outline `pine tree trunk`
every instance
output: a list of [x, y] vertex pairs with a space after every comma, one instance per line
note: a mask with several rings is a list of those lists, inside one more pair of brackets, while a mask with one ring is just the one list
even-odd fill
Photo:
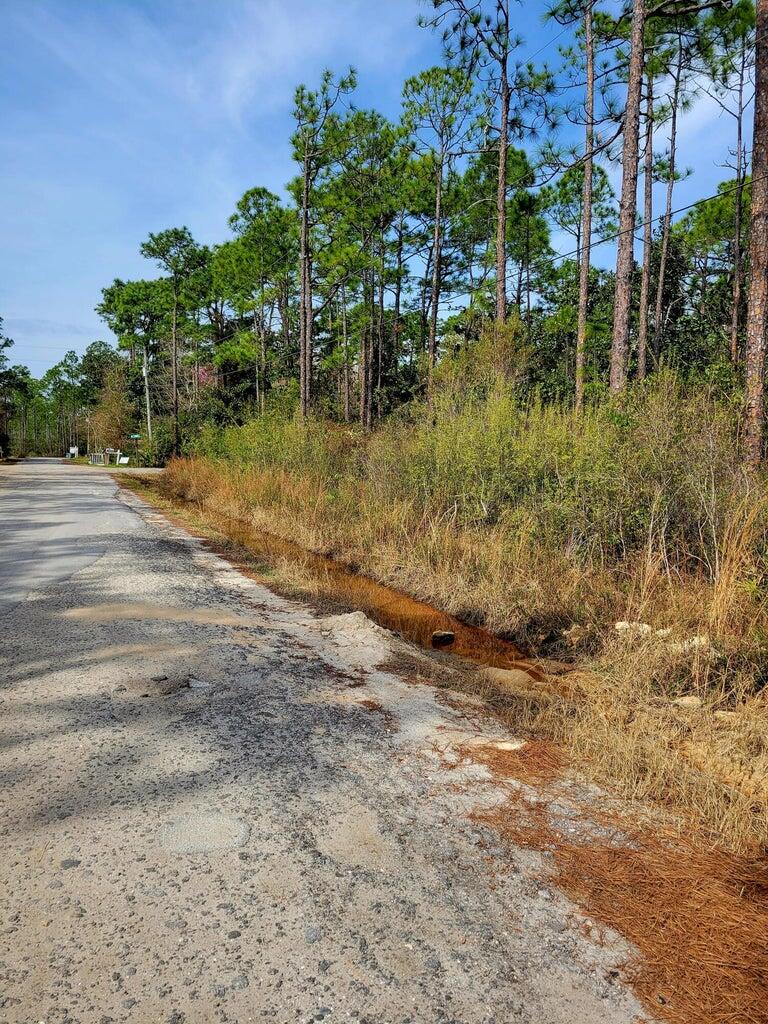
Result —
[[384, 353], [384, 324], [385, 320], [384, 307], [385, 298], [384, 291], [385, 251], [384, 238], [382, 234], [380, 249], [380, 258], [377, 317], [377, 381], [376, 392], [377, 418], [381, 420], [382, 412], [383, 375]]
[[739, 359], [739, 339], [742, 280], [742, 209], [744, 178], [743, 118], [744, 110], [744, 86], [746, 74], [746, 44], [742, 45], [737, 108], [736, 190], [735, 195], [734, 228], [734, 263], [732, 293], [732, 309], [730, 335], [730, 352], [731, 362], [736, 365]]
[[281, 322], [284, 347], [285, 345], [286, 355], [290, 347], [290, 325], [289, 302], [289, 286], [287, 280], [280, 283], [278, 290], [278, 305]]
[[509, 111], [510, 101], [507, 62], [506, 57], [501, 63], [501, 90], [497, 184], [496, 265], [496, 320], [502, 323], [506, 321], [507, 309], [506, 286], [506, 226], [507, 160], [509, 144]]
[[421, 284], [420, 305], [420, 349], [423, 354], [427, 349], [428, 327], [428, 319], [427, 312], [428, 304], [427, 300], [428, 284], [431, 277], [431, 273], [433, 253], [433, 246], [430, 246]]
[[[364, 322], [361, 329], [360, 336], [360, 346], [358, 372], [359, 408], [359, 422], [361, 427], [365, 428], [367, 420], [366, 404], [367, 390], [367, 378], [368, 324]], [[367, 290], [365, 284], [365, 277], [363, 277], [363, 304], [367, 304]]]
[[363, 301], [366, 308], [366, 322], [362, 332], [360, 360], [360, 424], [366, 430], [370, 429], [372, 422], [371, 394], [372, 389], [373, 353], [374, 346], [373, 341], [375, 317], [375, 303], [374, 284], [372, 272], [365, 271], [363, 278]]
[[609, 379], [611, 391], [616, 394], [623, 389], [626, 382], [630, 342], [634, 239], [637, 193], [640, 111], [644, 62], [644, 30], [646, 17], [645, 0], [633, 0], [630, 59], [624, 122], [622, 158], [622, 181], [617, 252], [613, 331]]
[[147, 431], [148, 442], [152, 443], [152, 425], [148, 377], [148, 356], [146, 342], [143, 348], [143, 368], [144, 390]]
[[441, 249], [442, 239], [441, 228], [442, 206], [443, 176], [443, 165], [444, 159], [441, 153], [436, 176], [436, 192], [434, 216], [435, 220], [433, 238], [433, 260], [431, 286], [431, 305], [428, 342], [428, 370], [427, 391], [431, 396], [433, 372], [436, 360], [436, 342], [438, 313], [441, 285], [440, 275], [441, 265]]
[[299, 326], [300, 332], [299, 343], [300, 409], [303, 418], [309, 414], [310, 407], [311, 385], [310, 381], [312, 357], [311, 275], [309, 245], [309, 168], [306, 158], [303, 165], [300, 234], [300, 304]]
[[766, 319], [768, 315], [768, 0], [756, 0], [756, 60], [754, 130], [753, 139], [751, 220], [750, 235], [750, 281], [748, 311], [746, 329], [746, 408], [745, 457], [747, 464], [753, 468], [758, 466], [762, 455], [764, 420], [764, 379], [766, 332]]
[[[254, 301], [253, 312], [253, 339], [254, 345], [258, 345], [260, 340], [259, 322], [256, 313], [256, 304]], [[261, 410], [261, 374], [259, 368], [256, 371], [256, 404]], [[263, 315], [263, 306], [262, 308], [262, 317]]]
[[[266, 392], [266, 322], [264, 308], [262, 304], [261, 317], [260, 346], [260, 361], [259, 374], [260, 378], [259, 397], [259, 405], [262, 416], [265, 412]], [[270, 330], [271, 328], [271, 319], [273, 310], [273, 306], [270, 315]], [[263, 292], [263, 283], [262, 285], [262, 294]]]
[[369, 322], [368, 341], [368, 347], [366, 363], [367, 367], [366, 392], [366, 408], [365, 427], [370, 431], [373, 421], [373, 380], [374, 356], [376, 313], [375, 275], [372, 269], [370, 276], [369, 303], [368, 318]]
[[526, 342], [530, 342], [531, 328], [531, 286], [530, 263], [531, 258], [530, 233], [530, 227], [531, 211], [527, 207], [525, 217], [525, 269], [526, 313], [525, 317], [526, 329]]
[[670, 130], [670, 152], [666, 196], [666, 203], [663, 224], [654, 318], [654, 352], [658, 358], [663, 328], [663, 298], [671, 228], [672, 206], [676, 167], [677, 118], [683, 66], [682, 39], [679, 45], [679, 56], [672, 97], [671, 125]]
[[179, 450], [178, 396], [178, 359], [177, 336], [177, 306], [176, 283], [174, 279], [173, 289], [172, 332], [172, 399], [173, 421], [173, 454], [178, 456]]
[[342, 333], [344, 360], [344, 371], [343, 376], [344, 384], [343, 405], [345, 422], [349, 423], [351, 415], [351, 394], [350, 361], [345, 286], [342, 284], [340, 293], [341, 297], [341, 311]]
[[401, 210], [399, 217], [397, 232], [393, 312], [391, 324], [391, 357], [396, 370], [398, 368], [402, 347], [401, 316], [402, 288], [403, 255], [404, 235], [404, 214]]
[[644, 158], [644, 211], [643, 254], [640, 301], [637, 348], [637, 378], [642, 381], [646, 375], [649, 303], [650, 299], [653, 205], [653, 84], [652, 75], [647, 75], [646, 139]]
[[403, 256], [404, 232], [404, 215], [401, 211], [397, 237], [396, 258], [396, 272], [394, 298], [392, 335], [393, 349], [396, 359], [400, 353], [400, 330], [402, 290]]

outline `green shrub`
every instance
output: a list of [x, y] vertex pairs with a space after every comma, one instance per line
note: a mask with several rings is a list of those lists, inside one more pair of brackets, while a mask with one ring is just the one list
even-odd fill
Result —
[[675, 375], [666, 371], [644, 386], [635, 386], [620, 403], [604, 399], [578, 416], [568, 406], [543, 403], [520, 394], [508, 365], [504, 372], [455, 375], [446, 367], [430, 406], [415, 404], [366, 437], [358, 428], [271, 412], [240, 427], [204, 428], [196, 444], [196, 454], [322, 480], [330, 495], [351, 494], [362, 486], [374, 502], [407, 504], [416, 516], [438, 517], [466, 527], [500, 526], [511, 533], [524, 528], [543, 544], [612, 564], [650, 544], [662, 551], [670, 567], [700, 566], [711, 576], [718, 559], [718, 542], [730, 517], [756, 483], [742, 471], [738, 451], [738, 410], [701, 389], [687, 390]]

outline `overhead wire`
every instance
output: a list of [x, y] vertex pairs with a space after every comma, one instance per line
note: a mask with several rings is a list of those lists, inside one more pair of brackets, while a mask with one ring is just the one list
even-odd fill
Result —
[[[670, 212], [670, 218], [694, 208], [719, 199], [743, 188], [743, 184], [739, 186], [734, 186], [680, 207]], [[590, 249], [614, 241], [626, 233], [634, 234], [636, 227], [631, 229], [624, 229], [590, 242]], [[580, 250], [576, 249], [566, 253], [558, 254], [536, 261], [536, 266], [547, 265], [554, 265], [557, 261], [564, 260], [580, 254]], [[218, 378], [227, 378], [253, 372], [251, 368], [221, 372], [217, 374]], [[665, 213], [653, 218], [651, 223], [663, 220], [667, 217]], [[763, 180], [766, 176], [760, 176], [753, 180]]]

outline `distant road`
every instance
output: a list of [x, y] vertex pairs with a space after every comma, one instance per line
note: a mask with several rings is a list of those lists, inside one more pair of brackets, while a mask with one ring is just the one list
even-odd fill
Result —
[[134, 517], [113, 498], [117, 488], [109, 476], [86, 467], [76, 467], [55, 459], [31, 459], [0, 469], [0, 607], [23, 600], [33, 591], [73, 575], [99, 557], [115, 534], [130, 528]]
[[109, 475], [45, 459], [0, 467], [0, 1020], [5, 1024], [188, 1024], [315, 1021], [381, 1024], [486, 1024], [511, 1020], [534, 1024], [630, 1024], [641, 1008], [610, 971], [628, 955], [619, 940], [591, 944], [572, 921], [575, 908], [538, 876], [539, 856], [503, 846], [493, 830], [470, 819], [470, 812], [503, 799], [505, 793], [480, 766], [456, 753], [465, 743], [505, 738], [457, 694], [450, 704], [434, 690], [376, 669], [400, 644], [358, 614], [321, 618], [245, 577], [116, 485]]

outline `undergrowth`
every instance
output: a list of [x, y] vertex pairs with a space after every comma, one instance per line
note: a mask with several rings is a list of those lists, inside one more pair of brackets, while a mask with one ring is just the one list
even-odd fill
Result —
[[191, 456], [170, 462], [161, 484], [168, 496], [246, 521], [253, 526], [333, 557], [442, 610], [509, 638], [524, 649], [579, 661], [586, 680], [580, 701], [520, 703], [515, 712], [529, 730], [567, 742], [598, 778], [633, 797], [658, 801], [702, 822], [735, 850], [753, 850], [768, 842], [768, 709], [764, 687], [768, 625], [765, 581], [768, 516], [764, 480], [744, 472], [739, 457], [739, 410], [700, 389], [685, 388], [672, 374], [658, 374], [653, 384], [633, 389], [621, 403], [603, 402], [578, 417], [569, 409], [521, 399], [509, 374], [502, 376], [490, 364], [463, 365], [444, 362], [432, 402], [393, 416], [368, 437], [354, 427], [268, 414], [240, 427], [204, 429]]

